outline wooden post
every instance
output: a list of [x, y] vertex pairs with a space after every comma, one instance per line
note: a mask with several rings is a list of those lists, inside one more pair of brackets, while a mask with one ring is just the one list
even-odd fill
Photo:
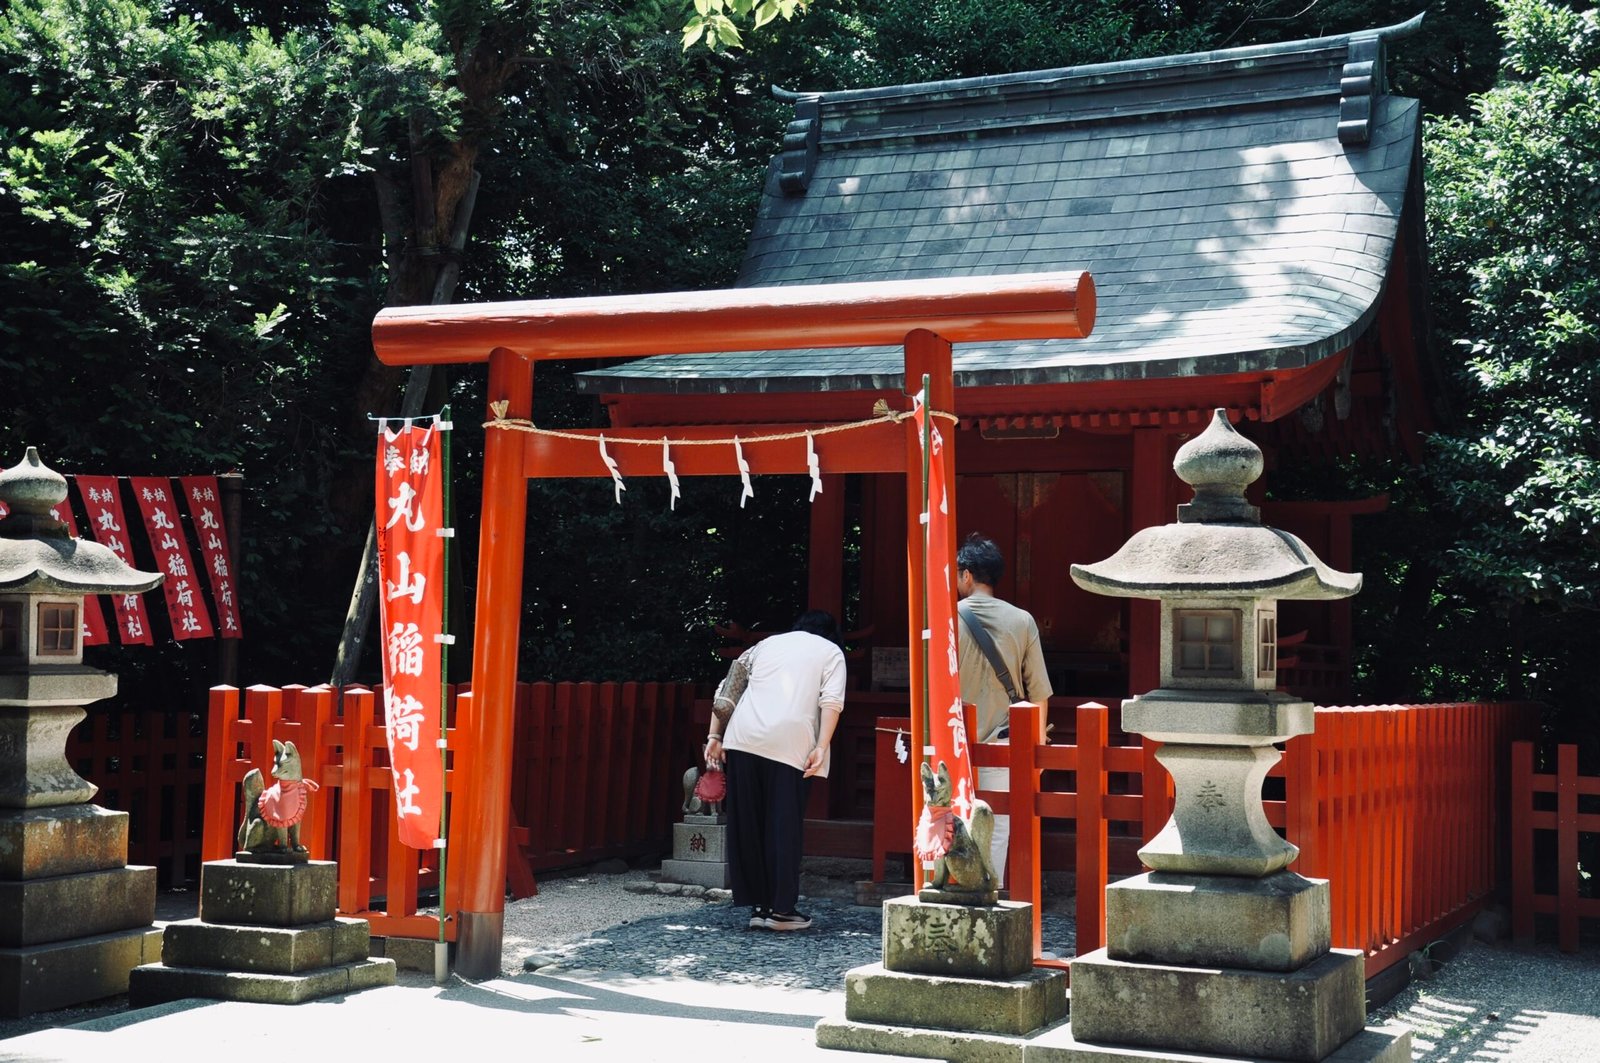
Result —
[[1578, 807], [1579, 785], [1577, 744], [1560, 744], [1557, 749], [1557, 770], [1555, 783], [1557, 842], [1557, 916], [1559, 949], [1564, 952], [1577, 952], [1579, 943], [1579, 867], [1578, 844], [1579, 826]]
[[1037, 802], [1039, 775], [1034, 766], [1036, 758], [1036, 733], [1044, 708], [1029, 704], [1016, 704], [1010, 710], [1010, 802], [1011, 831], [1009, 845], [1012, 875], [1008, 882], [1012, 901], [1032, 904], [1032, 955], [1037, 961], [1042, 951], [1042, 871], [1040, 855], [1040, 823]]
[[1077, 753], [1075, 820], [1076, 905], [1077, 955], [1081, 956], [1105, 945], [1105, 892], [1108, 874], [1108, 826], [1104, 813], [1106, 782], [1105, 759], [1108, 740], [1108, 712], [1104, 705], [1089, 701], [1077, 709]]
[[340, 845], [335, 857], [339, 862], [339, 908], [342, 914], [352, 916], [370, 908], [371, 834], [372, 798], [368, 791], [367, 778], [371, 756], [367, 736], [374, 710], [374, 693], [365, 687], [353, 686], [345, 688], [342, 699], [343, 717], [343, 761], [340, 777]]
[[230, 769], [235, 759], [233, 723], [237, 720], [240, 692], [235, 686], [219, 685], [209, 691], [207, 722], [205, 804], [203, 816], [201, 862], [227, 859], [235, 850], [235, 832], [238, 825], [232, 821], [234, 807], [233, 782]]
[[[1171, 474], [1167, 434], [1159, 427], [1136, 428], [1132, 434], [1133, 448], [1128, 496], [1129, 534], [1169, 522], [1174, 517], [1168, 505], [1167, 483]], [[1154, 689], [1160, 684], [1160, 603], [1136, 599], [1129, 601], [1129, 694], [1134, 697]], [[1147, 843], [1160, 831], [1168, 818], [1167, 795], [1169, 776], [1154, 755], [1160, 744], [1144, 738], [1142, 840]]]
[[[516, 432], [490, 429], [486, 434], [484, 460], [472, 682], [474, 709], [468, 754], [473, 788], [467, 792], [462, 828], [452, 840], [462, 877], [462, 909], [459, 915], [457, 970], [466, 978], [488, 978], [500, 973], [512, 742], [526, 524], [527, 488], [522, 461], [524, 445]], [[500, 347], [491, 353], [487, 397], [490, 404], [506, 402], [505, 417], [531, 417], [533, 374], [531, 357]]]

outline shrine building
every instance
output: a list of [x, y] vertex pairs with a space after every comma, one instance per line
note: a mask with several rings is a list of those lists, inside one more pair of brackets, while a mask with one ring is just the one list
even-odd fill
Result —
[[[838, 92], [779, 92], [794, 105], [781, 154], [772, 161], [738, 286], [744, 287], [1088, 270], [1099, 303], [1093, 332], [1082, 340], [957, 344], [953, 355], [958, 538], [977, 530], [997, 540], [1009, 567], [997, 593], [1035, 615], [1060, 709], [1092, 696], [1107, 702], [1155, 687], [1159, 673], [1157, 604], [1089, 595], [1072, 584], [1070, 564], [1109, 556], [1138, 529], [1168, 522], [1189, 491], [1172, 474], [1173, 453], [1221, 408], [1266, 452], [1268, 472], [1255, 496], [1266, 522], [1297, 534], [1335, 569], [1350, 570], [1357, 515], [1381, 510], [1386, 500], [1275, 502], [1266, 497], [1279, 462], [1358, 454], [1420, 457], [1420, 436], [1434, 425], [1437, 369], [1427, 347], [1420, 104], [1387, 91], [1385, 49], [1420, 26], [1420, 17], [1400, 26], [1311, 40], [1054, 70]], [[877, 399], [905, 408], [901, 350], [861, 347], [653, 357], [580, 373], [579, 391], [600, 397], [614, 427], [848, 422], [870, 416]], [[867, 643], [853, 659], [850, 728], [869, 749], [873, 716], [903, 711], [907, 632], [906, 479], [901, 475], [835, 475], [811, 506], [809, 605], [841, 614], [846, 600], [860, 602], [849, 623]], [[1280, 685], [1322, 705], [1349, 701], [1352, 632], [1348, 602], [1285, 602], [1280, 620]], [[870, 784], [844, 773], [814, 812], [836, 819], [870, 818]], [[846, 528], [860, 526], [860, 562], [845, 577]]]

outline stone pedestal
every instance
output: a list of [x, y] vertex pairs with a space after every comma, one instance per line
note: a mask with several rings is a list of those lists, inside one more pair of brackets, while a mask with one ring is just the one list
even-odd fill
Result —
[[983, 1061], [1019, 1061], [1042, 1033], [1060, 1025], [1068, 1010], [1065, 972], [1032, 968], [1032, 905], [1012, 901], [982, 907], [924, 902], [916, 897], [899, 897], [883, 902], [884, 962], [854, 969], [846, 974], [845, 1012], [843, 1019], [824, 1018], [816, 1026], [819, 1047], [972, 1063]]
[[79, 1004], [126, 992], [131, 969], [156, 957], [161, 933], [153, 925], [157, 875], [154, 867], [126, 866], [128, 815], [87, 804], [74, 805], [0, 810], [0, 1016], [12, 1018]]
[[393, 959], [369, 959], [369, 927], [365, 920], [336, 918], [337, 865], [327, 860], [288, 865], [250, 864], [227, 859], [202, 865], [200, 917], [168, 925], [162, 940], [161, 960], [134, 969], [128, 989], [131, 1004], [139, 1008], [186, 997], [265, 1003], [291, 1004], [396, 982]]
[[686, 814], [682, 822], [673, 825], [673, 856], [662, 861], [661, 876], [663, 880], [698, 885], [708, 888], [729, 888], [731, 884], [726, 846], [726, 815]]

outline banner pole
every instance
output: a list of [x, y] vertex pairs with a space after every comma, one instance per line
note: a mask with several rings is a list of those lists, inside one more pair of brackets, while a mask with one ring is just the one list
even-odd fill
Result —
[[439, 750], [442, 788], [439, 807], [439, 933], [434, 952], [434, 976], [436, 984], [444, 984], [448, 978], [448, 945], [446, 933], [447, 909], [448, 819], [447, 811], [449, 803], [447, 738], [449, 711], [448, 693], [449, 683], [450, 568], [454, 527], [452, 476], [452, 440], [451, 409], [448, 403], [441, 408], [439, 423], [441, 433], [442, 525], [453, 533], [443, 539], [442, 555], [443, 587], [441, 619], [441, 632], [447, 636], [441, 643]]
[[[921, 645], [922, 734], [924, 743], [931, 743], [930, 718], [929, 710], [930, 648], [929, 574], [931, 570], [930, 539], [931, 519], [930, 498], [931, 424], [930, 390], [932, 377], [925, 373], [922, 377], [921, 390], [923, 405], [923, 416], [921, 433], [922, 451], [922, 503], [921, 532], [923, 545], [922, 572], [923, 592], [922, 596]], [[926, 753], [922, 750], [918, 750], [919, 771]]]

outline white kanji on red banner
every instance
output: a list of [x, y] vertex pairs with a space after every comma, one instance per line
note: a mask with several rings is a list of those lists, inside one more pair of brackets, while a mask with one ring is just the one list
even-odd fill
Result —
[[[133, 566], [130, 538], [115, 476], [79, 476], [74, 477], [84, 505], [87, 526], [91, 537], [114, 552], [126, 564]], [[141, 593], [112, 596], [119, 642], [123, 644], [154, 645]]]
[[[83, 624], [83, 645], [102, 645], [110, 642], [104, 616], [97, 596], [87, 596], [84, 601]], [[49, 511], [52, 517], [65, 523], [69, 535], [75, 538], [80, 538], [74, 515], [68, 501], [64, 501]]]
[[233, 567], [220, 505], [217, 477], [212, 476], [178, 477], [179, 486], [188, 506], [194, 531], [216, 609], [220, 638], [238, 638], [242, 636]]
[[408, 425], [397, 433], [380, 427], [376, 463], [376, 519], [379, 566], [379, 597], [387, 734], [400, 840], [413, 848], [432, 848], [438, 838], [445, 776], [437, 743], [441, 736], [441, 689], [444, 567], [441, 528], [443, 518], [440, 428], [431, 422], [427, 427]]
[[129, 482], [133, 490], [158, 567], [167, 576], [163, 583], [173, 637], [178, 640], [213, 637], [213, 630], [209, 612], [200, 591], [199, 573], [195, 571], [186, 539], [183, 533], [170, 480], [164, 477], [130, 477]]

